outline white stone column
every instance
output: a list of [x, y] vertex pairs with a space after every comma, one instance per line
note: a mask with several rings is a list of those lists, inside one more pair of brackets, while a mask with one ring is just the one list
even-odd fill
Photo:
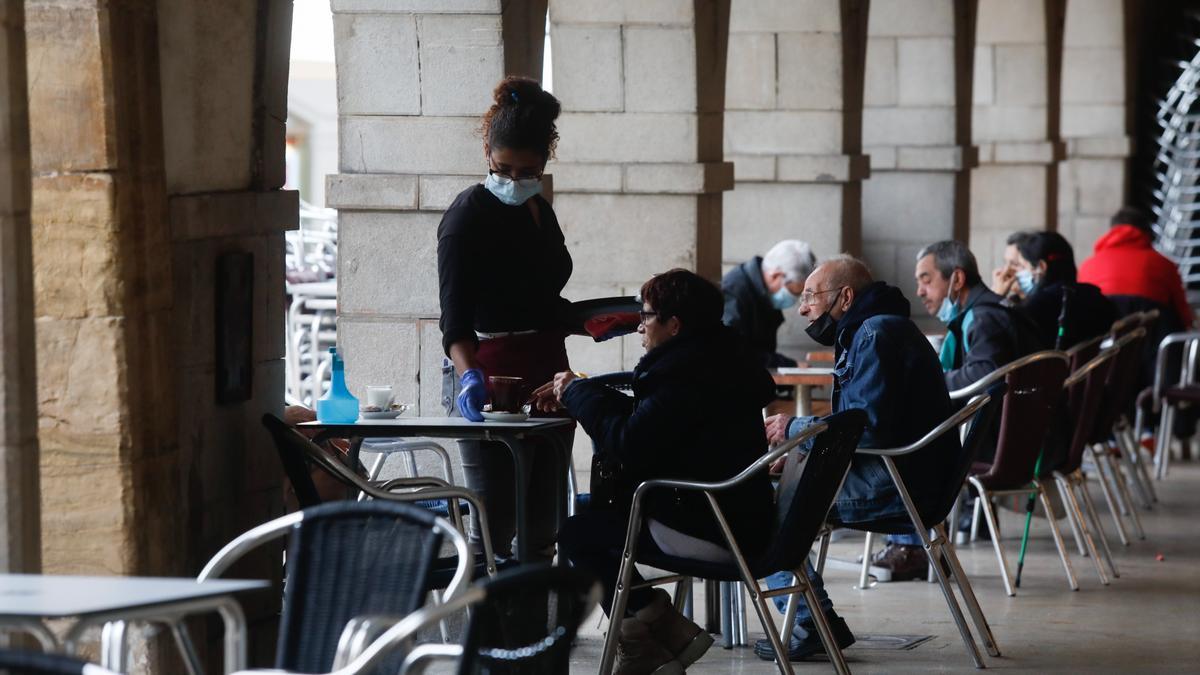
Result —
[[[574, 271], [566, 295], [571, 299], [635, 293], [652, 274], [676, 267], [689, 268], [715, 280], [721, 271], [722, 192], [733, 187], [732, 165], [722, 161], [721, 123], [724, 106], [725, 54], [729, 15], [728, 0], [694, 0], [599, 2], [588, 0], [551, 0], [549, 4], [555, 94], [563, 104], [557, 159], [550, 165], [555, 177], [555, 207], [574, 261]], [[635, 336], [596, 345], [581, 337], [568, 342], [573, 367], [601, 372], [631, 367], [643, 352]]]
[[[764, 253], [776, 241], [787, 238], [807, 239], [820, 257], [842, 252], [860, 253], [861, 183], [869, 174], [869, 160], [862, 153], [862, 65], [866, 20], [865, 3], [830, 0], [734, 0], [731, 12], [724, 145], [727, 158], [735, 164], [736, 188], [724, 200], [723, 264], [727, 268]], [[783, 349], [805, 341], [802, 321], [791, 311], [779, 337]]]
[[974, 140], [979, 149], [979, 167], [973, 172], [971, 185], [970, 240], [982, 271], [989, 271], [1001, 262], [1006, 237], [1016, 230], [1037, 230], [1052, 226], [1054, 180], [1051, 174], [1062, 155], [1061, 143], [1057, 141], [1057, 130], [1050, 128], [1046, 2], [1057, 0], [979, 0], [975, 56], [973, 128]]
[[877, 277], [899, 286], [914, 303], [914, 319], [925, 314], [915, 302], [913, 275], [916, 253], [926, 244], [954, 237], [958, 181], [973, 155], [971, 147], [959, 145], [956, 130], [957, 102], [966, 96], [957, 90], [955, 38], [955, 0], [872, 0], [869, 23], [865, 83], [863, 144], [871, 160], [871, 178], [863, 183], [863, 253]]
[[333, 0], [339, 107], [339, 174], [327, 178], [326, 204], [339, 210], [339, 299], [338, 342], [345, 353], [350, 390], [361, 397], [367, 384], [391, 384], [399, 401], [416, 404], [420, 415], [441, 415], [440, 372], [442, 357], [436, 261], [436, 230], [443, 211], [460, 191], [480, 180], [486, 171], [479, 129], [481, 115], [489, 108], [493, 88], [505, 74], [500, 0], [464, 0], [452, 3], [429, 0]]
[[1077, 263], [1089, 257], [1095, 240], [1107, 230], [1110, 218], [1128, 197], [1128, 158], [1132, 150], [1132, 141], [1127, 130], [1125, 29], [1124, 4], [1121, 0], [1092, 0], [1088, 3], [1068, 2], [1065, 27], [1063, 57], [1061, 133], [1066, 145], [1067, 159], [1059, 165], [1059, 230], [1075, 247]]

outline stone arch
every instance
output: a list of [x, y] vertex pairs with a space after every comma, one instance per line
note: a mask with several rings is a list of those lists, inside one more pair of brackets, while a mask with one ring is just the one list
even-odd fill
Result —
[[1006, 237], [1015, 230], [1055, 228], [1056, 214], [1057, 163], [1063, 154], [1058, 135], [1058, 64], [1063, 0], [978, 0], [974, 61], [972, 130], [974, 143], [978, 146], [979, 164], [971, 176], [970, 240], [982, 270], [990, 269], [1000, 262]]
[[1126, 10], [1129, 4], [1123, 0], [1092, 0], [1083, 4], [1077, 0], [1067, 3], [1063, 41], [1061, 99], [1061, 134], [1066, 146], [1066, 159], [1059, 166], [1058, 224], [1060, 231], [1072, 242], [1079, 262], [1090, 255], [1092, 244], [1108, 227], [1109, 217], [1128, 200], [1128, 159], [1132, 151], [1131, 131], [1129, 127], [1126, 28]]
[[[787, 1], [734, 0], [730, 28], [724, 147], [726, 157], [735, 165], [736, 185], [724, 203], [723, 265], [727, 268], [764, 253], [776, 241], [787, 238], [807, 239], [821, 257], [845, 251], [859, 253], [861, 249], [861, 182], [869, 173], [868, 159], [862, 155], [863, 71], [867, 17], [867, 3], [850, 0]], [[803, 332], [803, 322], [791, 311], [779, 340], [783, 348], [809, 342]]]

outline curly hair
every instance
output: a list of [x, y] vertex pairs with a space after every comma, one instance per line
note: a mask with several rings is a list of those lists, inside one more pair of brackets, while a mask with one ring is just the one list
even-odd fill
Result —
[[561, 111], [560, 103], [553, 95], [545, 91], [535, 79], [509, 75], [497, 85], [493, 93], [494, 102], [482, 117], [481, 134], [489, 147], [533, 151], [548, 159], [552, 159], [558, 138], [555, 122]]
[[641, 299], [657, 312], [663, 320], [673, 317], [678, 317], [685, 330], [703, 330], [712, 328], [721, 324], [724, 307], [724, 298], [721, 290], [710, 281], [690, 271], [676, 268], [654, 276], [644, 283], [640, 292]]

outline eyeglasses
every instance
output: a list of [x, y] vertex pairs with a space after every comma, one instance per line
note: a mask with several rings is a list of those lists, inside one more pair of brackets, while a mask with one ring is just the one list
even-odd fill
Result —
[[822, 291], [805, 291], [800, 295], [799, 304], [802, 306], [810, 306], [814, 303], [816, 296], [839, 291], [845, 287], [839, 287]]
[[638, 312], [639, 316], [639, 323], [644, 325], [650, 318], [655, 318], [659, 316], [659, 312], [653, 311], [645, 311], [643, 310]]

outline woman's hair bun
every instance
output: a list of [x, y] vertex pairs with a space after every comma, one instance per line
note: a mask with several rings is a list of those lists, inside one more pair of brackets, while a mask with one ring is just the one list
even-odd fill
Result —
[[554, 122], [561, 110], [560, 102], [551, 94], [543, 89], [536, 79], [518, 76], [508, 76], [497, 85], [493, 93], [493, 104], [485, 114], [483, 119], [482, 130], [485, 141], [491, 146], [534, 150], [548, 158], [552, 155], [558, 136]]

